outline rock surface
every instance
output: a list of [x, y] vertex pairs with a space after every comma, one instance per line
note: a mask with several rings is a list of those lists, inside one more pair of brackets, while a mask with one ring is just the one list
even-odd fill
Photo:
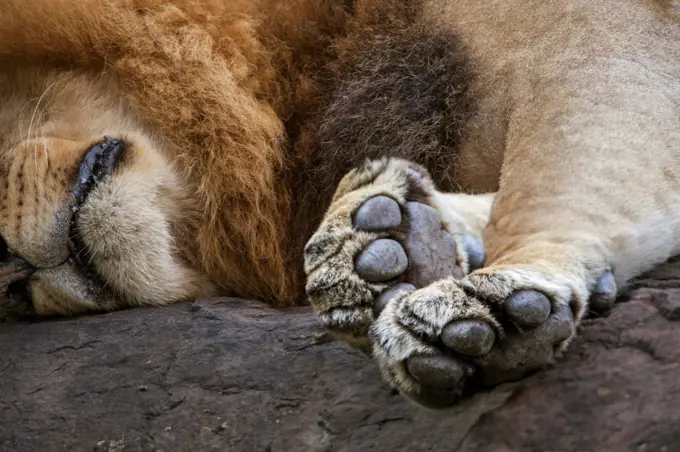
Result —
[[395, 395], [382, 383], [374, 365], [360, 354], [331, 339], [319, 326], [313, 314], [305, 307], [282, 313], [252, 302], [229, 299], [209, 300], [157, 309], [141, 309], [73, 319], [0, 325], [0, 452], [102, 451], [107, 452], [158, 451], [170, 452], [237, 451], [251, 452], [472, 451], [680, 451], [680, 262], [666, 265], [636, 282], [610, 316], [586, 321], [581, 336], [557, 365], [523, 380], [480, 395], [459, 408], [443, 412], [426, 411]]

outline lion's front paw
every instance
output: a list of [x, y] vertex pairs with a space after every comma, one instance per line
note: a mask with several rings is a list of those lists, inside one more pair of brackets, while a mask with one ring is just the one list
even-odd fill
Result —
[[[553, 361], [574, 336], [576, 323], [582, 314], [582, 305], [571, 302], [573, 294], [568, 285], [561, 286], [558, 279], [548, 279], [536, 274], [515, 269], [503, 270], [483, 269], [478, 274], [474, 273], [462, 281], [443, 280], [423, 289], [397, 296], [385, 309], [371, 328], [371, 335], [374, 339], [373, 354], [385, 378], [404, 395], [425, 406], [436, 408], [447, 407], [479, 388], [517, 379]], [[593, 297], [612, 299], [611, 273], [605, 271], [592, 291]]]
[[468, 235], [450, 233], [430, 201], [435, 189], [426, 171], [418, 166], [396, 158], [369, 162], [363, 167], [350, 172], [339, 185], [331, 205], [318, 230], [305, 247], [305, 270], [308, 278], [306, 289], [309, 298], [325, 325], [353, 345], [363, 347], [368, 345], [367, 332], [376, 315], [391, 298], [404, 291], [411, 291], [446, 277], [461, 278], [470, 267], [482, 266], [484, 252], [481, 243]]

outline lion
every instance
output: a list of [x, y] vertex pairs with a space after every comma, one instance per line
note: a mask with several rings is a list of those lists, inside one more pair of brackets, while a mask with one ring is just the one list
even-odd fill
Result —
[[658, 0], [340, 0], [23, 0], [5, 0], [0, 25], [0, 302], [5, 312], [64, 315], [170, 303], [217, 295], [257, 298], [281, 307], [309, 301], [328, 330], [371, 356], [387, 382], [408, 398], [431, 409], [451, 406], [480, 389], [522, 377], [556, 360], [568, 347], [587, 313], [608, 311], [626, 282], [680, 252], [680, 23], [677, 2]]

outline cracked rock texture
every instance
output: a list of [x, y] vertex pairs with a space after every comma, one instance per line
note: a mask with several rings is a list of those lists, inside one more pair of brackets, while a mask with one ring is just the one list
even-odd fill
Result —
[[109, 452], [146, 451], [182, 452], [223, 451], [265, 452], [366, 451], [668, 451], [680, 451], [680, 263], [676, 260], [636, 282], [610, 316], [586, 321], [581, 335], [564, 358], [552, 368], [480, 395], [454, 410], [442, 412], [426, 411], [393, 394], [381, 381], [374, 365], [360, 354], [333, 340], [321, 329], [310, 309], [300, 308], [282, 314], [254, 302], [229, 299], [209, 300], [157, 309], [140, 309], [87, 317], [43, 322], [0, 325], [0, 452], [104, 451]]

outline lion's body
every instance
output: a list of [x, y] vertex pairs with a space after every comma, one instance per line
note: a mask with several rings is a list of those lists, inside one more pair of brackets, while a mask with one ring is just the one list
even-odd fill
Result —
[[[613, 264], [620, 283], [680, 250], [680, 126], [680, 25], [673, 5], [651, 0], [467, 1], [176, 0], [172, 1], [10, 1], [4, 3], [0, 25], [0, 185], [4, 185], [0, 207], [0, 232], [12, 252], [41, 269], [35, 276], [33, 300], [39, 312], [71, 312], [116, 306], [110, 295], [126, 304], [156, 304], [220, 292], [284, 303], [303, 301], [302, 247], [321, 220], [341, 175], [365, 159], [395, 154], [425, 164], [442, 190], [479, 193], [500, 190], [486, 235], [489, 263], [521, 263], [546, 253], [555, 258], [547, 268], [570, 266], [557, 255], [577, 256], [595, 270]], [[74, 268], [54, 270], [68, 259], [68, 194], [85, 151], [105, 134], [126, 139], [131, 147], [115, 176], [96, 189], [80, 217], [80, 228], [93, 265], [110, 290], [98, 302], [85, 302], [87, 278], [73, 276]], [[578, 247], [556, 250], [553, 242], [579, 241]]]

